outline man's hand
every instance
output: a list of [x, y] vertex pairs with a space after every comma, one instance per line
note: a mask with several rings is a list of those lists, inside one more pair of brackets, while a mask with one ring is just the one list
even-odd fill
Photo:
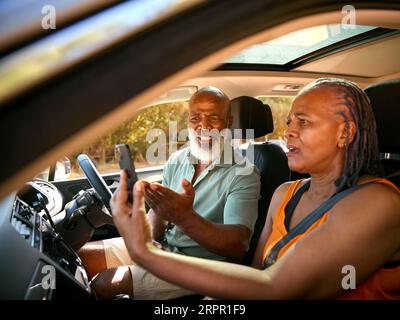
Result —
[[138, 181], [135, 185], [133, 191], [134, 197], [134, 201], [131, 207], [128, 201], [127, 177], [126, 173], [123, 169], [120, 174], [120, 183], [113, 195], [110, 202], [114, 223], [122, 237], [124, 238], [125, 244], [132, 259], [138, 262], [141, 256], [146, 253], [150, 247], [153, 247], [151, 232], [151, 225], [146, 214], [144, 203], [144, 187], [142, 181]]
[[187, 219], [195, 214], [193, 210], [193, 205], [195, 193], [193, 188], [189, 181], [182, 179], [183, 192], [179, 193], [173, 191], [159, 184], [155, 183], [150, 184], [145, 182], [145, 199], [154, 212], [165, 220], [173, 223], [179, 226], [181, 224]]

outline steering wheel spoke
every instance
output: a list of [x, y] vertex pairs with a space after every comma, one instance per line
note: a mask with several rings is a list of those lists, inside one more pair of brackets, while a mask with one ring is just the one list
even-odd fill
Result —
[[89, 182], [96, 192], [107, 210], [107, 214], [111, 216], [110, 202], [112, 195], [111, 191], [91, 160], [86, 154], [80, 154], [77, 158], [78, 162]]

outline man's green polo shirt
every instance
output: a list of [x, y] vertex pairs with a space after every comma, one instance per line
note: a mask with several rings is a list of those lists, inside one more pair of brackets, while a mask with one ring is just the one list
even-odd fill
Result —
[[[194, 210], [205, 219], [221, 224], [239, 224], [244, 225], [253, 231], [258, 214], [258, 202], [260, 191], [260, 177], [257, 169], [244, 159], [237, 151], [233, 151], [232, 156], [225, 161], [216, 161], [210, 164], [198, 177], [193, 186], [195, 191]], [[176, 192], [182, 192], [181, 180], [184, 178], [191, 182], [195, 171], [193, 161], [196, 161], [190, 153], [190, 149], [187, 147], [174, 153], [169, 159], [164, 168], [163, 175], [163, 184]], [[173, 247], [174, 251], [193, 256], [217, 260], [224, 260], [225, 258], [208, 251], [200, 246], [177, 227], [173, 226], [167, 230], [165, 237], [169, 247]]]

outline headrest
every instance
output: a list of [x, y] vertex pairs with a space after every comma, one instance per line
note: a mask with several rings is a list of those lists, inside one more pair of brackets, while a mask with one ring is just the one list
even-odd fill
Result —
[[254, 138], [257, 138], [263, 136], [272, 132], [274, 128], [271, 110], [269, 106], [264, 104], [259, 100], [255, 98], [248, 96], [241, 96], [231, 100], [231, 115], [233, 116], [233, 120], [232, 129], [240, 129], [244, 130], [249, 129], [254, 129]]
[[370, 99], [375, 116], [377, 125], [377, 130], [379, 146], [379, 151], [382, 153], [400, 153], [400, 141], [399, 137], [400, 123], [400, 79], [396, 79], [383, 82], [369, 86], [365, 90]]

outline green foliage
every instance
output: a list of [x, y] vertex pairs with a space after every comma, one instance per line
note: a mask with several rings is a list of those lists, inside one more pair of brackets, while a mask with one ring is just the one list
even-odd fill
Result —
[[114, 148], [116, 144], [123, 143], [127, 143], [131, 149], [135, 162], [141, 163], [145, 162], [146, 150], [154, 141], [147, 141], [146, 137], [150, 129], [160, 129], [165, 133], [167, 146], [169, 142], [169, 126], [171, 121], [176, 121], [178, 133], [182, 129], [187, 127], [187, 123], [188, 109], [187, 102], [175, 102], [155, 105], [139, 111], [133, 118], [126, 121], [115, 130], [107, 134], [82, 150], [82, 151], [71, 157], [71, 162], [74, 168], [77, 169], [76, 156], [80, 153], [86, 153], [95, 161], [97, 165], [102, 165], [115, 162], [115, 157]]
[[290, 110], [294, 97], [258, 97], [264, 104], [268, 104], [270, 106], [272, 113], [274, 125], [274, 129], [273, 133], [269, 134], [268, 137], [270, 139], [283, 139], [285, 131], [287, 127], [286, 123], [287, 121], [287, 116]]

